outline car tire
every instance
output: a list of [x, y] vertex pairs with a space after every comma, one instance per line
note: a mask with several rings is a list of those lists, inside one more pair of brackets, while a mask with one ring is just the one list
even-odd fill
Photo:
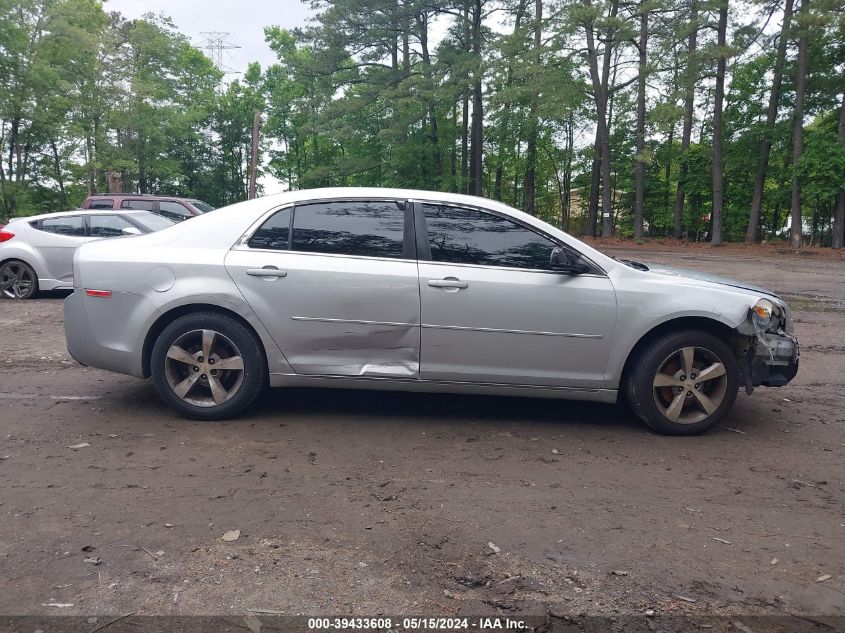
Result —
[[235, 318], [215, 312], [198, 312], [179, 317], [167, 326], [156, 339], [151, 356], [151, 373], [157, 391], [164, 402], [186, 417], [203, 420], [220, 420], [235, 416], [252, 404], [266, 384], [266, 362], [262, 343], [251, 330]]
[[626, 377], [626, 393], [628, 403], [635, 415], [652, 428], [662, 434], [684, 436], [698, 435], [718, 424], [727, 414], [735, 401], [739, 385], [739, 364], [732, 351], [724, 341], [710, 333], [696, 330], [685, 330], [668, 333], [647, 342], [637, 355]]
[[[38, 278], [34, 269], [28, 264], [20, 260], [10, 260], [3, 263], [0, 267], [0, 295], [5, 298], [15, 300], [24, 300], [34, 298], [38, 293]], [[9, 284], [7, 288], [5, 284]]]

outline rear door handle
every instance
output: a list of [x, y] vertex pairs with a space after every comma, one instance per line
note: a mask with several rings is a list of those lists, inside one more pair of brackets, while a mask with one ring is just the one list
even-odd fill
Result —
[[459, 289], [468, 288], [468, 282], [460, 280], [456, 278], [447, 278], [440, 280], [427, 280], [427, 286], [438, 288]]
[[287, 275], [287, 271], [281, 270], [274, 266], [267, 266], [260, 268], [246, 268], [246, 274], [250, 276], [272, 278], [284, 277]]

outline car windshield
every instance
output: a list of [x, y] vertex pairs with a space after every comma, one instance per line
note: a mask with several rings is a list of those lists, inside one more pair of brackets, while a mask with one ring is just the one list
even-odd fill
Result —
[[199, 211], [202, 213], [206, 213], [215, 209], [214, 207], [203, 201], [199, 200], [190, 200], [191, 204]]
[[140, 211], [131, 214], [132, 219], [138, 222], [151, 231], [155, 232], [156, 231], [162, 230], [174, 224], [174, 222], [163, 216], [147, 211]]

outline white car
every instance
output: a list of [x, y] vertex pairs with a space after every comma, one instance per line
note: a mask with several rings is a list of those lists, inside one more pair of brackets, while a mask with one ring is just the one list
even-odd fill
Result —
[[0, 295], [9, 299], [32, 299], [40, 291], [68, 289], [73, 288], [72, 262], [75, 249], [89, 241], [126, 235], [138, 235], [154, 232], [173, 225], [173, 221], [150, 211], [127, 210], [116, 211], [78, 210], [11, 219], [8, 225], [0, 228]]

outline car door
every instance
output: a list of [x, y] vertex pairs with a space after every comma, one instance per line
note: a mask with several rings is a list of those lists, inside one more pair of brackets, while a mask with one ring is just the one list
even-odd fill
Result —
[[44, 218], [37, 223], [31, 226], [30, 237], [33, 248], [37, 251], [48, 270], [50, 278], [65, 282], [71, 282], [73, 278], [72, 263], [74, 253], [76, 248], [87, 241], [84, 214], [69, 216], [61, 216]]
[[[421, 336], [421, 375], [422, 379], [543, 386], [599, 388], [602, 384], [616, 319], [616, 302], [612, 284], [601, 270], [578, 253], [537, 230], [489, 210], [440, 204], [417, 204], [418, 232], [427, 236], [418, 242], [422, 325]], [[588, 264], [590, 272], [575, 275], [552, 270], [551, 257], [557, 247], [571, 260]]]
[[255, 232], [231, 250], [226, 259], [227, 270], [297, 373], [311, 375], [418, 378], [420, 309], [412, 207], [399, 200], [334, 200], [300, 204], [276, 210]]

